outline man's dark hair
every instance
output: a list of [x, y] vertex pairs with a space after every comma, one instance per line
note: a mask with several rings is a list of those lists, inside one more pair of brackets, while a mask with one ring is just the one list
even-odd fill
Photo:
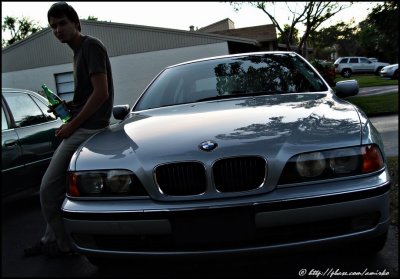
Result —
[[48, 19], [49, 22], [51, 17], [59, 18], [65, 16], [72, 22], [78, 23], [78, 30], [81, 31], [81, 26], [79, 18], [77, 13], [73, 7], [65, 2], [57, 2], [52, 5], [48, 11], [47, 15]]

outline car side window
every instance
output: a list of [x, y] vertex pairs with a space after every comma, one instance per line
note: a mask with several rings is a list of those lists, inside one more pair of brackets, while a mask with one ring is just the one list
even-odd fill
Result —
[[371, 63], [371, 61], [365, 58], [360, 58], [360, 63]]
[[56, 120], [56, 116], [52, 113], [48, 112], [49, 108], [49, 107], [40, 100], [34, 96], [31, 96], [39, 107], [43, 113], [46, 117], [48, 121]]
[[15, 121], [16, 127], [24, 127], [37, 124], [43, 123], [47, 121], [45, 116], [34, 101], [27, 94], [21, 93], [5, 93], [4, 95], [12, 113]]
[[341, 64], [348, 63], [348, 58], [345, 58], [341, 60], [340, 63]]
[[358, 63], [358, 58], [350, 58], [349, 64], [350, 63]]
[[2, 131], [5, 130], [7, 130], [9, 128], [6, 117], [3, 107], [1, 109], [2, 125]]

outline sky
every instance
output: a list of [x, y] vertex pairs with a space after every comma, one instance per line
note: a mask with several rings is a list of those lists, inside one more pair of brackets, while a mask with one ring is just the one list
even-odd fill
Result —
[[[74, 7], [80, 18], [86, 18], [90, 16], [98, 17], [98, 20], [139, 25], [168, 28], [182, 30], [189, 30], [189, 26], [193, 25], [195, 28], [201, 28], [229, 17], [234, 22], [235, 28], [240, 28], [261, 25], [272, 24], [268, 17], [263, 11], [251, 6], [247, 3], [243, 3], [242, 8], [239, 12], [235, 12], [232, 6], [226, 2], [171, 2], [167, 1], [163, 2], [114, 2], [109, 1], [99, 2], [89, 2], [67, 1], [70, 5]], [[1, 5], [2, 23], [5, 16], [12, 16], [20, 18], [26, 16], [38, 23], [43, 27], [47, 27], [47, 12], [49, 8], [55, 1], [35, 1], [30, 2], [10, 1], [2, 1]], [[373, 7], [380, 2], [352, 2], [354, 3], [351, 7], [341, 11], [330, 20], [325, 23], [322, 27], [326, 27], [342, 20], [346, 22], [353, 19], [357, 22], [364, 20]], [[280, 24], [289, 23], [291, 14], [284, 2], [276, 2], [274, 12]], [[299, 2], [290, 2], [293, 8], [299, 7]], [[2, 31], [2, 37], [7, 38], [9, 33]], [[349, 4], [349, 2], [340, 2], [343, 4]], [[301, 31], [300, 24], [297, 28]]]

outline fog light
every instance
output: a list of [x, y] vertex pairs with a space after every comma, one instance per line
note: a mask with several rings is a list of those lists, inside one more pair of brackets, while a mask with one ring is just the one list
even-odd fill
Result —
[[334, 153], [334, 157], [329, 160], [330, 168], [337, 174], [344, 174], [351, 173], [357, 170], [360, 161], [358, 155], [356, 151], [348, 148], [349, 149], [336, 150]]
[[320, 152], [313, 152], [315, 153], [311, 153], [303, 154], [299, 155], [296, 162], [296, 167], [299, 174], [303, 177], [315, 177], [321, 175], [325, 169], [326, 165], [326, 161], [324, 155]]
[[377, 223], [379, 219], [380, 214], [377, 212], [371, 212], [373, 213], [369, 213], [360, 215], [353, 217], [351, 223], [351, 227], [353, 231], [360, 231], [369, 229], [375, 226], [376, 226]]

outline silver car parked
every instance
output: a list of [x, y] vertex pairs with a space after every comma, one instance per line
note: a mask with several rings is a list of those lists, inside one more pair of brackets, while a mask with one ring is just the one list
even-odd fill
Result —
[[382, 77], [394, 79], [398, 79], [399, 78], [398, 65], [399, 64], [393, 64], [382, 68], [380, 72], [380, 76]]
[[355, 106], [340, 98], [358, 94], [358, 84], [354, 80], [337, 82], [335, 93], [311, 65], [297, 54], [290, 52], [257, 52], [216, 57], [198, 60], [167, 67], [154, 79], [131, 109], [126, 105], [114, 107], [114, 117], [122, 121], [90, 138], [77, 151], [70, 162], [68, 193], [62, 208], [66, 228], [76, 249], [87, 256], [94, 264], [106, 264], [102, 257], [123, 256], [188, 256], [268, 251], [296, 247], [308, 247], [361, 241], [360, 245], [370, 251], [377, 251], [384, 246], [389, 224], [389, 210], [388, 193], [391, 183], [380, 136], [365, 114]]

